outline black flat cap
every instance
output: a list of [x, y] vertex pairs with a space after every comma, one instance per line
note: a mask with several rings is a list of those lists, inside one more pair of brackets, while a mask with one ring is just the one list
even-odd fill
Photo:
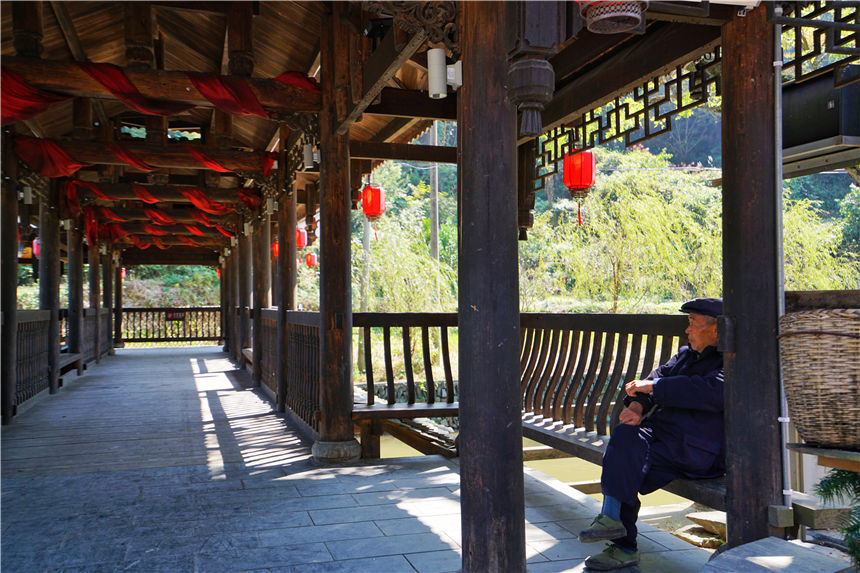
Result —
[[698, 298], [685, 303], [680, 307], [680, 311], [686, 313], [694, 313], [703, 315], [716, 317], [722, 314], [722, 300], [717, 298]]

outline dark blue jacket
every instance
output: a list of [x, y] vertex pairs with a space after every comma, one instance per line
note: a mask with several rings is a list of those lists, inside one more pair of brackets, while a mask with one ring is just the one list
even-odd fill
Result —
[[645, 415], [641, 425], [653, 429], [654, 437], [667, 445], [679, 470], [689, 478], [716, 477], [725, 474], [725, 437], [723, 415], [723, 355], [713, 347], [707, 347], [700, 354], [686, 345], [666, 363], [654, 370], [647, 378], [654, 381], [651, 395], [639, 393], [634, 397], [625, 397], [625, 406], [635, 400], [642, 404]]

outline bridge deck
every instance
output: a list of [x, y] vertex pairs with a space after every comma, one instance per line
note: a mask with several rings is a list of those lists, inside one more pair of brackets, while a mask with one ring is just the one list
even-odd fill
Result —
[[[340, 572], [457, 571], [460, 566], [459, 476], [457, 463], [433, 456], [380, 461], [335, 468], [314, 466], [308, 446], [256, 391], [248, 388], [247, 378], [214, 347], [122, 349], [65, 386], [57, 395], [44, 397], [2, 431], [2, 570], [7, 571], [218, 571]], [[598, 548], [575, 541], [575, 533], [600, 509], [597, 501], [527, 468], [526, 484], [528, 565], [531, 572], [582, 571], [584, 557]], [[646, 524], [641, 528], [642, 570], [698, 571], [710, 555]]]

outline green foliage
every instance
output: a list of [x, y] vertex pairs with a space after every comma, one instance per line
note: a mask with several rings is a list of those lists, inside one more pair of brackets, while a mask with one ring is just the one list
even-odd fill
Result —
[[215, 268], [202, 266], [145, 265], [127, 269], [127, 276], [123, 283], [123, 302], [125, 307], [169, 306], [208, 306], [220, 304], [219, 280]]
[[855, 566], [860, 566], [860, 474], [847, 470], [833, 469], [816, 485], [816, 491], [822, 498], [826, 502], [834, 501], [838, 498], [843, 498], [852, 506], [851, 511], [844, 521], [841, 531], [844, 535], [849, 554]]
[[842, 249], [851, 254], [856, 260], [860, 260], [860, 186], [856, 185], [851, 185], [849, 193], [844, 196], [840, 203], [840, 213], [842, 217]]
[[829, 218], [840, 218], [840, 204], [843, 198], [850, 192], [851, 184], [851, 177], [843, 171], [834, 173], [823, 173], [788, 179], [784, 184], [789, 198], [794, 200], [807, 199], [816, 202], [816, 206], [821, 210], [823, 215]]

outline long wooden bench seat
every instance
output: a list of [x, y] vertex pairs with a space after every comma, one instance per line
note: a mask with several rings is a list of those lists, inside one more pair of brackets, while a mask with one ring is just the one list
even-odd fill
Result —
[[66, 373], [76, 369], [78, 377], [82, 374], [85, 367], [83, 361], [82, 354], [78, 353], [60, 353], [58, 364], [60, 378], [58, 383], [62, 384], [62, 376]]

